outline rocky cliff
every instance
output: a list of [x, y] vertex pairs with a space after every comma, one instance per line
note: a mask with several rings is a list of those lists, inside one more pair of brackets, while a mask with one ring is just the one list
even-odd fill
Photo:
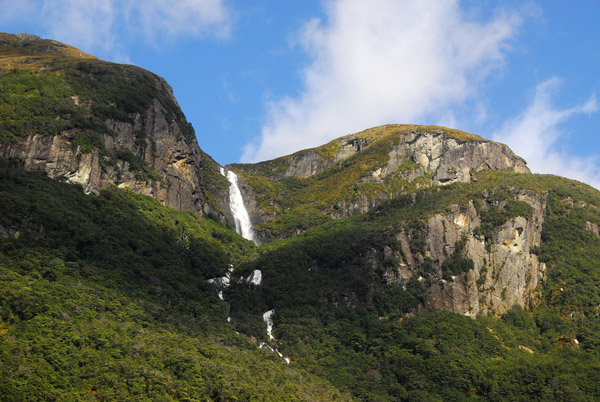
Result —
[[[291, 177], [306, 178], [317, 175], [341, 161], [353, 162], [351, 158], [363, 159], [361, 162], [371, 165], [367, 157], [386, 152], [388, 158], [378, 159], [379, 164], [364, 167], [375, 168], [368, 172], [374, 180], [382, 180], [389, 176], [402, 171], [412, 171], [406, 177], [411, 179], [428, 175], [432, 175], [432, 184], [449, 184], [456, 181], [469, 182], [471, 173], [487, 169], [505, 169], [521, 173], [529, 171], [523, 159], [515, 155], [506, 145], [487, 140], [475, 135], [444, 127], [409, 125], [387, 125], [369, 129], [362, 132], [341, 137], [321, 147], [300, 151], [292, 155], [253, 165], [237, 165], [248, 172], [265, 174], [272, 178], [280, 178]], [[411, 162], [420, 166], [408, 166]]]
[[[0, 157], [18, 159], [27, 170], [45, 170], [50, 177], [63, 177], [82, 186], [86, 192], [96, 193], [112, 185], [125, 188], [154, 197], [169, 207], [203, 213], [212, 212], [222, 215], [227, 209], [227, 182], [219, 173], [219, 165], [199, 148], [192, 128], [181, 111], [168, 84], [161, 78], [140, 68], [104, 62], [61, 43], [42, 39], [29, 35], [0, 34], [0, 80], [5, 86], [3, 115], [15, 117], [12, 124], [5, 123], [0, 145]], [[31, 110], [38, 104], [46, 102], [48, 107]]]
[[[386, 282], [407, 284], [414, 276], [426, 286], [425, 306], [455, 312], [469, 316], [475, 316], [480, 313], [503, 314], [515, 305], [527, 307], [536, 302], [538, 295], [536, 291], [545, 278], [546, 268], [533, 251], [540, 248], [546, 201], [545, 196], [518, 189], [511, 200], [479, 201], [476, 209], [472, 200], [465, 206], [449, 205], [446, 213], [437, 213], [429, 217], [422, 226], [411, 231], [403, 230], [396, 235], [402, 249], [392, 254], [397, 262], [386, 270]], [[523, 204], [525, 212], [511, 217], [485, 233], [481, 229], [488, 210], [504, 210], [513, 199]], [[423, 239], [421, 248], [411, 247], [415, 239]]]
[[[284, 237], [303, 230], [313, 222], [317, 223], [330, 218], [341, 218], [369, 211], [385, 200], [426, 187], [447, 185], [459, 182], [471, 182], [474, 173], [486, 170], [505, 170], [520, 173], [530, 173], [524, 160], [514, 154], [506, 145], [486, 140], [478, 136], [443, 127], [406, 125], [386, 125], [343, 137], [317, 148], [301, 151], [292, 155], [252, 165], [231, 165], [230, 168], [241, 172], [242, 190], [248, 203], [252, 220], [264, 241], [274, 237]], [[294, 228], [290, 219], [281, 219], [283, 215], [297, 215], [299, 223]]]

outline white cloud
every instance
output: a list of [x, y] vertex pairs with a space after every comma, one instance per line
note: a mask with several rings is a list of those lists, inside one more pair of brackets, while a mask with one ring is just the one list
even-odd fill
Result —
[[48, 37], [73, 45], [91, 53], [103, 52], [110, 57], [122, 60], [128, 57], [122, 53], [125, 47], [121, 44], [127, 41], [160, 44], [168, 43], [181, 36], [200, 37], [212, 35], [221, 38], [229, 34], [231, 19], [231, 13], [221, 0], [27, 0], [12, 1], [0, 0], [0, 4], [3, 16], [0, 20], [27, 18], [37, 21]]
[[561, 130], [559, 125], [578, 114], [590, 114], [598, 111], [598, 102], [595, 95], [591, 95], [586, 102], [569, 108], [561, 109], [553, 106], [552, 98], [562, 83], [558, 78], [552, 78], [539, 84], [536, 88], [535, 94], [531, 103], [521, 115], [508, 121], [491, 137], [495, 140], [505, 143], [510, 146], [512, 150], [526, 160], [530, 169], [535, 173], [547, 173], [560, 175], [585, 182], [600, 189], [600, 168], [599, 161], [594, 157], [584, 158], [570, 154], [566, 151], [560, 149], [561, 143], [565, 143], [570, 133]]
[[259, 141], [246, 146], [242, 160], [249, 161], [267, 159], [300, 149], [321, 144], [333, 138], [373, 126], [386, 123], [454, 121], [452, 107], [463, 103], [475, 95], [479, 85], [503, 60], [508, 43], [520, 24], [520, 18], [515, 14], [498, 13], [491, 21], [482, 23], [471, 20], [462, 12], [458, 1], [418, 0], [373, 0], [368, 2], [361, 0], [334, 0], [326, 3], [328, 21], [312, 20], [306, 24], [297, 42], [313, 57], [311, 63], [302, 72], [304, 90], [297, 98], [285, 97], [267, 105], [266, 119]]
[[229, 33], [230, 14], [223, 4], [223, 0], [137, 0], [128, 4], [128, 11], [130, 21], [135, 21], [134, 26], [147, 36], [156, 39], [164, 35], [169, 39], [184, 35], [200, 36], [213, 35], [220, 37], [226, 37]]
[[84, 2], [77, 0], [44, 0], [40, 12], [43, 23], [48, 29], [50, 37], [85, 49], [107, 51], [111, 51], [117, 39], [116, 33], [113, 29], [117, 12], [112, 1], [98, 0], [88, 0]]

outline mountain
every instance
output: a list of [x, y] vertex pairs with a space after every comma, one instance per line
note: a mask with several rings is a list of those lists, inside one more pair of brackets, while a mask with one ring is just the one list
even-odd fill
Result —
[[[235, 165], [228, 168], [236, 170], [246, 184], [242, 186], [255, 222], [263, 222], [256, 227], [262, 241], [269, 241], [277, 236], [285, 238], [304, 231], [312, 226], [376, 210], [375, 214], [391, 215], [390, 201], [403, 204], [403, 208], [424, 208], [416, 198], [429, 197], [427, 189], [436, 189], [437, 207], [413, 222], [395, 222], [389, 217], [384, 220], [391, 238], [388, 244], [367, 251], [360, 265], [385, 266], [385, 282], [405, 285], [414, 277], [427, 282], [426, 306], [474, 316], [481, 312], [504, 313], [516, 304], [523, 306], [527, 304], [545, 273], [546, 267], [533, 251], [540, 246], [547, 196], [525, 188], [509, 188], [499, 193], [486, 183], [471, 185], [479, 174], [494, 171], [530, 174], [525, 162], [504, 145], [462, 132], [439, 127], [403, 125], [387, 125], [337, 139], [319, 148], [301, 151], [293, 155], [253, 165]], [[468, 197], [453, 195], [444, 200], [457, 186], [468, 193]], [[492, 192], [486, 195], [478, 194], [478, 190]], [[441, 190], [453, 184], [452, 190]]]
[[[505, 146], [452, 128], [389, 124], [339, 138], [322, 146], [257, 164], [234, 164], [222, 168], [199, 148], [193, 132], [164, 80], [140, 68], [103, 62], [64, 44], [26, 35], [0, 34], [0, 394], [4, 400], [395, 400], [418, 401], [465, 400], [515, 401], [548, 400], [597, 400], [600, 393], [600, 192], [584, 184], [555, 176], [530, 174], [524, 161]], [[237, 209], [246, 206], [259, 247], [235, 233], [240, 224]], [[237, 174], [237, 185], [227, 180], [225, 172]], [[239, 189], [244, 206], [229, 195]]]
[[[471, 175], [482, 170], [508, 170], [521, 173], [530, 173], [524, 161], [505, 146], [462, 131], [432, 126], [398, 125], [387, 125], [339, 138], [317, 148], [300, 151], [292, 155], [251, 165], [232, 165], [228, 167], [239, 173], [247, 185], [242, 187], [260, 238], [264, 241], [289, 236], [330, 218], [341, 218], [349, 216], [356, 212], [365, 213], [381, 202], [424, 187], [471, 181]], [[290, 221], [292, 216], [298, 221]]]
[[6, 158], [15, 157], [21, 158], [26, 170], [45, 170], [50, 177], [65, 177], [72, 182], [81, 184], [86, 192], [98, 193], [112, 185], [130, 188], [134, 191], [154, 197], [165, 205], [176, 209], [218, 213], [225, 209], [213, 195], [227, 190], [227, 181], [220, 176], [217, 163], [198, 147], [193, 127], [187, 121], [165, 80], [141, 68], [105, 62], [61, 43], [24, 34], [18, 35], [0, 34], [0, 72], [3, 76], [0, 91], [0, 155]]

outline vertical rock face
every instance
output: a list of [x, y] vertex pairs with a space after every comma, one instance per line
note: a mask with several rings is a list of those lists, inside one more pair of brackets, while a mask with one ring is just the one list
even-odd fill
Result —
[[[533, 250], [540, 245], [545, 203], [545, 197], [521, 190], [515, 197], [519, 200], [525, 202], [532, 207], [533, 213], [527, 218], [519, 216], [510, 219], [494, 229], [492, 239], [487, 239], [474, 233], [482, 222], [477, 210], [470, 202], [467, 208], [451, 207], [452, 211], [447, 214], [436, 214], [429, 218], [419, 234], [402, 232], [397, 235], [403, 252], [395, 255], [399, 263], [393, 268], [388, 269], [387, 277], [393, 282], [406, 283], [415, 275], [426, 259], [431, 261], [434, 269], [428, 277], [419, 277], [419, 281], [427, 284], [426, 306], [451, 311], [470, 316], [474, 316], [480, 313], [502, 314], [516, 304], [526, 307], [535, 297], [535, 290], [544, 277], [546, 269], [545, 264], [539, 261]], [[473, 261], [472, 269], [454, 276], [443, 273], [443, 263], [451, 257], [460, 241], [465, 241], [460, 257]], [[411, 238], [423, 235], [425, 242], [424, 253], [415, 253], [409, 245]]]
[[50, 177], [65, 177], [75, 183], [81, 184], [86, 192], [97, 193], [112, 185], [132, 190], [155, 198], [165, 205], [179, 210], [209, 211], [211, 207], [207, 204], [203, 190], [203, 176], [219, 177], [215, 174], [218, 164], [200, 150], [195, 139], [186, 139], [182, 134], [178, 125], [175, 121], [168, 122], [160, 102], [156, 101], [145, 113], [132, 116], [133, 123], [109, 120], [105, 122], [112, 132], [101, 135], [105, 150], [95, 149], [90, 152], [83, 152], [81, 146], [73, 144], [73, 135], [69, 132], [64, 132], [58, 135], [31, 134], [15, 143], [0, 144], [0, 156], [7, 158], [16, 157], [21, 159], [26, 170], [45, 170]]

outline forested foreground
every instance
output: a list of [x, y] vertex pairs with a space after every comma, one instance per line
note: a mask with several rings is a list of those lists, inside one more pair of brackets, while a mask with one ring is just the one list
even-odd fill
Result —
[[[150, 198], [114, 188], [97, 196], [83, 194], [81, 187], [10, 167], [19, 161], [1, 161], [0, 173], [0, 399], [8, 401], [143, 400], [223, 401], [364, 400], [444, 401], [449, 400], [597, 400], [600, 396], [600, 366], [596, 253], [600, 241], [580, 224], [597, 218], [586, 209], [564, 207], [565, 193], [549, 198], [547, 228], [539, 255], [555, 269], [549, 273], [547, 290], [529, 312], [517, 306], [503, 316], [471, 318], [419, 308], [423, 292], [418, 283], [383, 289], [348, 308], [332, 309], [317, 296], [326, 286], [337, 291], [342, 287], [368, 292], [360, 277], [338, 269], [348, 266], [349, 253], [387, 241], [378, 220], [385, 212], [330, 223], [296, 238], [258, 247], [212, 220], [165, 208]], [[243, 282], [233, 284], [221, 301], [208, 279], [223, 276], [231, 264], [241, 276], [259, 267], [266, 279], [259, 287]], [[292, 362], [288, 365], [275, 354], [257, 346], [267, 338], [262, 312], [276, 304], [274, 343]], [[315, 263], [330, 269], [311, 273], [322, 285], [314, 287], [302, 267]], [[594, 197], [575, 188], [569, 196]], [[464, 187], [446, 190], [464, 194]]]
[[2, 161], [0, 171], [0, 224], [3, 234], [0, 244], [0, 401], [150, 400], [154, 401], [257, 400], [345, 400], [349, 398], [315, 376], [287, 365], [245, 336], [236, 334], [226, 322], [227, 306], [218, 299], [216, 290], [206, 279], [222, 275], [231, 264], [238, 264], [243, 256], [252, 256], [255, 245], [213, 221], [162, 207], [156, 200], [114, 188], [98, 196], [83, 194], [80, 187], [46, 178], [43, 174], [11, 169], [6, 161]]

